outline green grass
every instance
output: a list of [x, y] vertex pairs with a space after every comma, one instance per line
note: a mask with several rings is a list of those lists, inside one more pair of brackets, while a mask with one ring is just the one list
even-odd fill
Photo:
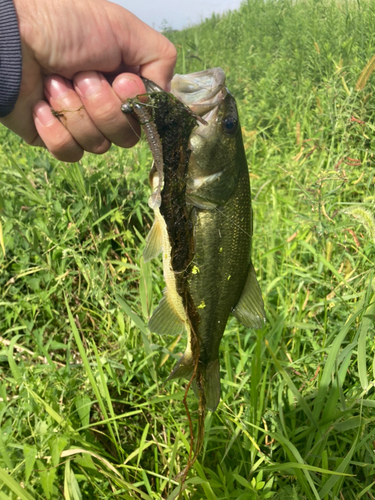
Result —
[[[207, 415], [204, 448], [185, 484], [184, 499], [374, 499], [375, 392], [374, 335], [375, 303], [375, 203], [374, 74], [360, 93], [354, 88], [364, 67], [375, 53], [375, 5], [370, 1], [333, 3], [329, 1], [247, 1], [238, 12], [212, 18], [184, 32], [167, 33], [179, 49], [178, 72], [183, 73], [220, 65], [226, 71], [228, 86], [237, 99], [251, 174], [255, 229], [253, 258], [265, 300], [267, 323], [261, 331], [247, 330], [231, 317], [221, 346], [222, 400], [216, 413]], [[184, 350], [184, 340], [152, 335], [146, 323], [163, 290], [161, 262], [143, 263], [141, 257], [152, 216], [147, 205], [150, 155], [144, 142], [127, 152], [114, 147], [103, 157], [87, 155], [77, 164], [67, 166], [50, 158], [44, 151], [27, 147], [6, 129], [1, 131], [0, 165], [0, 393], [0, 499], [176, 499], [179, 485], [172, 479], [186, 464], [189, 448], [189, 428], [182, 402], [184, 386], [177, 382], [164, 383], [178, 354]], [[193, 394], [188, 397], [194, 420], [197, 403]]]

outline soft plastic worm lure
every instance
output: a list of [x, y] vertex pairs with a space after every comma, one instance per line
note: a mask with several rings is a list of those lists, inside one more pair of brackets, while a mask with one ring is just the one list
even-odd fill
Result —
[[135, 114], [144, 132], [152, 154], [154, 161], [154, 168], [156, 169], [159, 178], [157, 190], [152, 194], [150, 207], [155, 208], [153, 205], [160, 207], [161, 203], [161, 190], [163, 183], [163, 151], [160, 137], [155, 124], [149, 111], [147, 104], [142, 104], [130, 99], [128, 101], [122, 104], [121, 109], [125, 114]]

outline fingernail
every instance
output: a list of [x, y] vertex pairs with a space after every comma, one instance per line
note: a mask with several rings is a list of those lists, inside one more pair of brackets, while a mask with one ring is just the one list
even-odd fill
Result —
[[34, 115], [37, 120], [44, 126], [47, 126], [53, 123], [56, 119], [52, 114], [51, 109], [48, 105], [47, 103], [41, 102], [34, 107]]
[[101, 90], [102, 86], [102, 82], [100, 77], [97, 72], [85, 72], [85, 76], [81, 75], [76, 76], [74, 81], [76, 86], [76, 88], [79, 94], [84, 97], [88, 97], [93, 94]]
[[69, 91], [73, 89], [72, 84], [67, 80], [61, 77], [50, 77], [48, 81], [47, 80], [45, 86], [47, 91], [53, 99], [58, 99], [64, 97]]
[[115, 90], [117, 90], [121, 98], [125, 98], [134, 97], [140, 94], [145, 92], [144, 86], [138, 77], [134, 77], [130, 74], [125, 74], [117, 76], [114, 83]]

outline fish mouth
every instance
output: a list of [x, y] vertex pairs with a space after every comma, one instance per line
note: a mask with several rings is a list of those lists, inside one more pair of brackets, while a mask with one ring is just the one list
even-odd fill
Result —
[[171, 93], [178, 99], [186, 105], [195, 113], [204, 119], [209, 122], [213, 119], [219, 106], [226, 96], [228, 91], [225, 86], [225, 73], [221, 68], [217, 67], [203, 71], [184, 75], [176, 74], [173, 78], [171, 84]]

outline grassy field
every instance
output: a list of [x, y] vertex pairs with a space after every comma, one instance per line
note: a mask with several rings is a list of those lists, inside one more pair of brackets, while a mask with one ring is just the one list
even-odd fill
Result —
[[[167, 34], [179, 49], [178, 72], [184, 73], [221, 65], [227, 74], [227, 84], [237, 100], [251, 176], [255, 227], [253, 259], [264, 296], [267, 322], [262, 331], [247, 330], [231, 317], [221, 347], [222, 400], [216, 413], [206, 415], [204, 450], [187, 477], [183, 498], [191, 500], [306, 499], [338, 500], [375, 499], [375, 365], [374, 361], [375, 269], [375, 73], [360, 92], [355, 87], [362, 71], [375, 52], [375, 3], [369, 0], [354, 2], [249, 0], [238, 10], [182, 32]], [[147, 321], [163, 290], [161, 262], [143, 264], [141, 255], [152, 218], [147, 204], [150, 155], [144, 142], [128, 152], [114, 147], [103, 157], [87, 155], [78, 164], [66, 165], [51, 158], [42, 150], [29, 148], [10, 132], [1, 129], [0, 166], [0, 500], [62, 499], [175, 499], [180, 485], [173, 479], [187, 463], [190, 435], [183, 403], [184, 383], [165, 381], [186, 340], [156, 336], [147, 331]], [[188, 400], [194, 422], [198, 403], [192, 393]]]

